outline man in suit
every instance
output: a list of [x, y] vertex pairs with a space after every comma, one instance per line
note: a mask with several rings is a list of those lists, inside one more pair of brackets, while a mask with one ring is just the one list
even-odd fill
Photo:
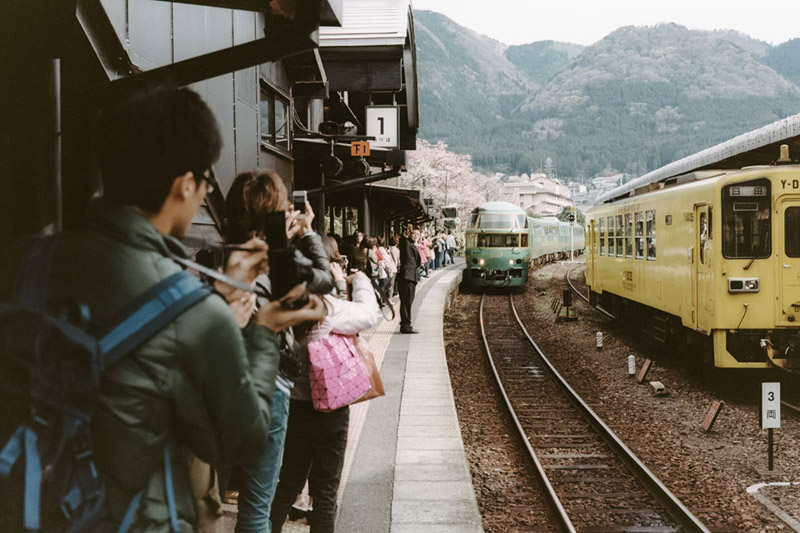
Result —
[[411, 326], [411, 311], [415, 293], [421, 259], [416, 244], [420, 236], [419, 230], [415, 230], [410, 223], [399, 240], [400, 263], [397, 275], [399, 291], [401, 324], [400, 333], [415, 334], [419, 331]]

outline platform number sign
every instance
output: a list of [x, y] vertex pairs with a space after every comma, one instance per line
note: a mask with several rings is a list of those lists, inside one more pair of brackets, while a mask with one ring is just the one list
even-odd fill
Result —
[[370, 142], [372, 146], [388, 148], [399, 148], [399, 106], [368, 106], [366, 109], [366, 134], [376, 139]]
[[367, 141], [351, 141], [351, 156], [356, 157], [366, 157], [370, 156], [370, 143]]
[[762, 383], [761, 416], [760, 415], [762, 429], [771, 429], [780, 428], [780, 409], [781, 405], [780, 394], [780, 382], [766, 383]]

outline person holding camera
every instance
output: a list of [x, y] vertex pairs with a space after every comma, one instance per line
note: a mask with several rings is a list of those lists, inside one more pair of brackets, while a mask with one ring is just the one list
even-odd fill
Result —
[[[270, 246], [270, 275], [256, 278], [256, 285], [265, 292], [258, 302], [259, 306], [268, 305], [271, 297], [286, 290], [279, 285], [290, 286], [297, 282], [305, 282], [309, 293], [322, 295], [330, 293], [334, 286], [328, 258], [319, 235], [311, 229], [314, 215], [308, 202], [304, 202], [304, 213], [291, 210], [286, 188], [280, 176], [273, 172], [246, 172], [236, 176], [226, 199], [226, 240], [229, 244], [238, 243], [255, 235], [266, 239]], [[281, 331], [280, 340], [281, 346], [279, 372], [274, 385], [273, 414], [267, 450], [258, 458], [241, 466], [241, 486], [239, 492], [236, 532], [259, 532], [270, 531], [269, 515], [277, 484], [284, 447], [289, 411], [290, 390], [305, 366], [301, 359], [300, 346], [304, 341], [302, 333], [308, 330], [307, 326]]]
[[[337, 506], [337, 496], [344, 460], [349, 423], [349, 405], [330, 412], [321, 412], [314, 409], [312, 400], [308, 369], [305, 370], [293, 388], [285, 450], [277, 489], [271, 512], [272, 531], [276, 533], [281, 531], [291, 506], [308, 480], [310, 495], [313, 499], [313, 510], [308, 517], [312, 533], [333, 533]], [[326, 236], [323, 241], [329, 256], [331, 269], [338, 283], [346, 281], [351, 288], [352, 302], [327, 294], [323, 299], [329, 311], [325, 319], [312, 329], [312, 340], [324, 339], [332, 334], [354, 335], [376, 326], [381, 317], [370, 279], [360, 270], [346, 278], [340, 264], [338, 248], [334, 240]]]
[[[124, 519], [130, 518], [130, 531], [195, 530], [198, 521], [187, 462], [181, 450], [188, 450], [207, 463], [232, 464], [260, 457], [267, 443], [274, 383], [278, 364], [278, 331], [303, 321], [322, 319], [325, 308], [317, 298], [298, 310], [286, 310], [278, 301], [261, 308], [247, 327], [240, 329], [227, 304], [246, 298], [247, 293], [228, 284], [216, 282], [217, 293], [206, 297], [170, 321], [165, 327], [101, 373], [97, 407], [91, 419], [93, 460], [104, 487], [104, 529], [117, 531]], [[174, 258], [187, 260], [189, 254], [181, 242], [208, 193], [216, 186], [210, 170], [220, 153], [221, 139], [212, 111], [196, 92], [186, 88], [159, 85], [117, 100], [103, 112], [94, 136], [103, 184], [103, 198], [88, 205], [81, 227], [57, 236], [49, 283], [48, 308], [55, 312], [79, 302], [88, 313], [90, 331], [107, 331], [135, 298], [182, 269]], [[244, 239], [253, 252], [232, 252], [224, 268], [224, 274], [248, 285], [265, 266], [267, 245], [259, 239]], [[0, 260], [0, 298], [8, 300], [17, 261], [9, 249]], [[0, 396], [0, 437], [5, 437], [20, 402]], [[207, 486], [208, 497], [218, 499]], [[177, 451], [167, 455], [167, 445]]]

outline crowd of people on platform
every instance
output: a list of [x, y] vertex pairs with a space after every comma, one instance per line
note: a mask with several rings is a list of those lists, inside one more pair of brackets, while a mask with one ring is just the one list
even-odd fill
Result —
[[[344, 239], [334, 235], [321, 236], [313, 230], [314, 213], [308, 203], [304, 213], [293, 210], [282, 178], [273, 172], [242, 172], [234, 180], [226, 198], [225, 259], [205, 281], [211, 289], [131, 349], [101, 375], [96, 411], [92, 413], [89, 462], [104, 496], [90, 508], [84, 479], [67, 495], [69, 512], [57, 520], [99, 520], [96, 530], [222, 532], [222, 497], [230, 486], [239, 488], [236, 532], [280, 531], [291, 506], [307, 481], [313, 505], [309, 518], [312, 533], [333, 531], [349, 421], [348, 406], [327, 413], [314, 409], [309, 378], [308, 344], [335, 334], [351, 336], [374, 327], [381, 318], [372, 285], [401, 298], [401, 333], [417, 333], [411, 323], [411, 308], [418, 280], [454, 261], [455, 238], [442, 232], [425, 233], [410, 225], [389, 239], [356, 232]], [[95, 135], [98, 167], [103, 181], [103, 197], [91, 201], [82, 226], [57, 236], [53, 257], [47, 258], [49, 279], [35, 280], [45, 287], [46, 312], [65, 317], [77, 302], [89, 332], [107, 331], [138, 296], [192, 264], [182, 241], [206, 197], [217, 186], [211, 168], [220, 155], [222, 141], [213, 113], [191, 89], [161, 85], [112, 104], [99, 118]], [[30, 456], [32, 400], [9, 395], [0, 382], [0, 455], [12, 473], [24, 454], [26, 476], [34, 470]], [[0, 493], [25, 495], [25, 505], [0, 504], [0, 530], [19, 530], [18, 518], [27, 526], [51, 519], [28, 484], [16, 492], [3, 484], [14, 477], [0, 476]], [[267, 231], [276, 215], [294, 254], [291, 265], [304, 264], [303, 277], [287, 287], [277, 281], [286, 273], [273, 268], [281, 250], [269, 248]], [[17, 271], [22, 258], [30, 259], [23, 244], [0, 259], [0, 299], [11, 303], [26, 290]], [[25, 454], [15, 452], [23, 435]], [[48, 478], [37, 481], [50, 491]]]

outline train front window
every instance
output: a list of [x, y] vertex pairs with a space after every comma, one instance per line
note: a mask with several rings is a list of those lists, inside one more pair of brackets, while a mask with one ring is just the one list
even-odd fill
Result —
[[504, 248], [519, 247], [519, 234], [487, 234], [483, 233], [478, 236], [478, 247], [483, 248]]
[[723, 256], [730, 259], [767, 258], [771, 253], [771, 184], [766, 178], [752, 181], [729, 185], [722, 189], [722, 222]]
[[789, 257], [796, 258], [800, 257], [800, 207], [790, 207], [785, 210], [784, 230], [785, 240], [785, 254]]
[[512, 214], [482, 213], [479, 216], [479, 223], [480, 229], [496, 229], [501, 230], [524, 229], [526, 221], [526, 217]]

